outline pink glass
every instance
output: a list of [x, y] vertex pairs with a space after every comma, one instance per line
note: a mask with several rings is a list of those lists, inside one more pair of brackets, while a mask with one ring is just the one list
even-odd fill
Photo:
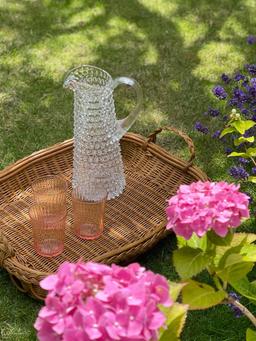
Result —
[[29, 210], [29, 214], [32, 226], [33, 236], [33, 241], [34, 247], [37, 253], [42, 256], [49, 257], [53, 257], [61, 254], [64, 249], [65, 221], [66, 223], [66, 211], [63, 206], [57, 205], [45, 205], [37, 204], [32, 206]]
[[103, 233], [104, 223], [105, 203], [106, 205], [107, 194], [106, 192], [102, 193], [103, 194], [98, 193], [98, 198], [94, 201], [80, 199], [73, 191], [72, 196], [73, 218], [74, 233], [79, 237], [83, 239], [90, 240], [98, 238]]
[[32, 189], [35, 201], [38, 204], [56, 205], [55, 204], [61, 205], [64, 207], [66, 206], [66, 202], [67, 184], [66, 180], [60, 176], [51, 175], [47, 175], [46, 177], [40, 178], [32, 183]]

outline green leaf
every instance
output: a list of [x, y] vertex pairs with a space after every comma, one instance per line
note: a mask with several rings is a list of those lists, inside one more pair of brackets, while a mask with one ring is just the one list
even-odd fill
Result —
[[238, 121], [233, 121], [230, 125], [236, 129], [240, 134], [244, 134], [246, 130], [247, 130], [253, 127], [256, 123], [254, 121], [250, 120], [244, 120], [246, 121], [240, 120], [236, 120]]
[[248, 181], [253, 182], [251, 183], [256, 183], [256, 176], [249, 176], [248, 179]]
[[254, 244], [245, 244], [242, 248], [240, 252], [240, 253], [242, 256], [243, 261], [256, 262], [256, 245]]
[[254, 125], [255, 127], [256, 122], [252, 120], [247, 120], [243, 121], [245, 129], [246, 130], [247, 130], [253, 127]]
[[212, 230], [207, 232], [207, 236], [212, 243], [219, 246], [227, 246], [231, 245], [231, 244], [233, 237], [234, 234], [232, 232], [228, 232], [228, 233], [224, 238], [219, 236], [213, 231]]
[[246, 151], [246, 154], [251, 157], [255, 157], [256, 155], [256, 147], [252, 148], [248, 148]]
[[255, 341], [256, 339], [256, 331], [252, 330], [253, 329], [248, 328], [246, 332], [246, 341]]
[[[240, 254], [240, 252], [243, 246], [246, 245], [253, 243], [256, 239], [256, 234], [250, 233], [234, 233], [232, 238], [231, 245], [227, 246], [217, 246], [215, 251], [214, 262], [215, 266], [219, 268], [219, 263], [221, 259], [225, 256], [226, 258], [229, 254], [233, 253], [237, 253]], [[221, 261], [224, 262], [225, 258]]]
[[228, 128], [223, 129], [221, 133], [219, 138], [221, 138], [228, 134], [232, 133], [233, 132], [237, 130], [233, 127], [226, 127]]
[[252, 233], [234, 233], [231, 245], [233, 246], [237, 246], [243, 244], [241, 245], [249, 244], [254, 243], [252, 242], [256, 241], [256, 234]]
[[255, 304], [256, 304], [256, 284], [252, 282], [249, 282], [248, 278], [246, 277], [245, 277], [238, 280], [234, 280], [230, 281], [231, 286], [238, 292], [245, 297]]
[[181, 292], [181, 291], [186, 284], [187, 286], [187, 283], [178, 283], [170, 281], [168, 281], [170, 290], [170, 296], [173, 301], [176, 301], [177, 300], [179, 295]]
[[255, 139], [254, 140], [254, 136], [248, 137], [248, 138], [241, 136], [243, 137], [240, 137], [234, 140], [234, 144], [235, 146], [239, 146], [241, 144], [245, 142], [253, 143]]
[[184, 326], [187, 314], [188, 308], [188, 306], [186, 305], [176, 303], [170, 308], [168, 308], [168, 312], [164, 314], [167, 318], [166, 325], [167, 323], [167, 329], [162, 329], [160, 330], [159, 341], [176, 341], [180, 340], [180, 335]]
[[248, 157], [247, 153], [241, 152], [233, 152], [227, 155], [229, 156], [226, 157], [241, 157], [248, 158]]
[[173, 254], [173, 260], [175, 268], [181, 278], [184, 279], [190, 278], [196, 275], [206, 268], [207, 266], [210, 262], [210, 258], [208, 254], [204, 252], [200, 249], [194, 249], [186, 246], [174, 251]]
[[181, 236], [177, 236], [178, 246], [180, 248], [186, 246], [196, 249], [198, 248], [204, 251], [206, 251], [207, 247], [207, 239], [206, 235], [200, 238], [199, 238], [194, 232], [189, 240], [187, 240]]
[[[241, 263], [242, 260], [240, 255], [239, 254], [244, 244], [245, 246], [246, 237], [240, 240], [236, 241], [237, 237], [235, 233], [231, 242], [231, 245], [227, 246], [217, 246], [215, 252], [214, 263], [217, 268], [218, 269], [214, 271], [216, 271], [224, 269], [226, 266], [226, 260], [229, 255], [234, 254], [238, 254], [240, 258], [239, 258]], [[235, 242], [234, 240], [235, 238]]]
[[224, 281], [230, 282], [234, 280], [238, 280], [242, 278], [248, 274], [252, 269], [255, 263], [251, 262], [245, 262], [242, 260], [242, 256], [239, 254], [229, 254], [225, 260], [225, 264], [221, 264], [222, 262], [222, 258], [220, 262], [220, 268], [216, 270], [216, 274]]
[[223, 290], [216, 291], [212, 286], [194, 281], [193, 280], [189, 280], [187, 285], [183, 288], [182, 293], [182, 299], [183, 303], [189, 305], [189, 309], [193, 310], [202, 309], [206, 309], [216, 305], [220, 303], [227, 297], [227, 293]]

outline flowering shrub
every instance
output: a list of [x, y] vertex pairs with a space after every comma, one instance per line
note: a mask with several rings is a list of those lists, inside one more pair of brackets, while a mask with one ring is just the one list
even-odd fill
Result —
[[193, 231], [197, 236], [202, 237], [207, 231], [214, 230], [216, 234], [222, 237], [226, 236], [229, 229], [237, 227], [241, 224], [241, 219], [249, 217], [248, 205], [249, 197], [245, 194], [239, 192], [239, 185], [229, 184], [225, 182], [213, 183], [215, 182], [203, 182], [199, 181], [190, 185], [181, 185], [176, 195], [170, 198], [166, 211], [168, 219], [167, 229], [171, 229], [178, 235], [182, 236], [186, 239], [191, 238]]
[[[240, 296], [234, 292], [226, 290], [231, 287], [254, 303], [256, 303], [256, 291], [254, 282], [250, 282], [247, 276], [254, 266], [256, 259], [256, 245], [252, 243], [256, 240], [256, 234], [231, 233], [231, 229], [238, 226], [244, 218], [249, 218], [248, 203], [248, 196], [239, 192], [239, 185], [229, 184], [222, 182], [217, 183], [207, 182], [198, 182], [190, 185], [181, 185], [176, 196], [170, 199], [166, 211], [168, 220], [167, 229], [171, 229], [177, 234], [178, 249], [173, 252], [173, 263], [177, 272], [186, 285], [182, 289], [182, 298], [183, 304], [187, 304], [191, 310], [206, 309], [221, 304], [226, 304], [234, 312], [236, 317], [246, 315], [256, 328], [256, 318], [240, 301]], [[192, 279], [205, 269], [212, 278], [212, 285], [202, 283]], [[247, 335], [247, 341], [256, 339], [256, 332], [248, 328]]]
[[[256, 146], [255, 142], [256, 128], [256, 64], [246, 64], [243, 71], [236, 72], [234, 75], [221, 74], [222, 85], [219, 84], [212, 89], [213, 94], [218, 100], [218, 108], [209, 107], [205, 115], [212, 119], [211, 127], [215, 127], [215, 131], [197, 121], [194, 126], [195, 130], [204, 134], [211, 134], [212, 138], [220, 140], [224, 146], [224, 151], [229, 157], [233, 157], [234, 162], [228, 172], [236, 181], [247, 181], [256, 182]], [[256, 36], [249, 36], [246, 41], [250, 44], [256, 44]]]
[[127, 341], [138, 340], [157, 340], [159, 328], [165, 326], [166, 318], [158, 306], [171, 307], [173, 303], [169, 296], [169, 285], [166, 279], [162, 276], [149, 271], [135, 263], [125, 267], [114, 265], [110, 266], [94, 263], [85, 263], [79, 262], [75, 264], [65, 262], [60, 267], [56, 274], [49, 276], [40, 282], [42, 288], [49, 291], [44, 306], [40, 311], [34, 327], [38, 330], [38, 337], [40, 341], [75, 340], [97, 340], [101, 341], [120, 340]]

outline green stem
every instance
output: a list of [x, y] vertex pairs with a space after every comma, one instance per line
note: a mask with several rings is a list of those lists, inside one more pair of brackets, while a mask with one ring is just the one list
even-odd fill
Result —
[[221, 288], [222, 290], [222, 285], [219, 279], [215, 274], [213, 277], [213, 280], [216, 286], [216, 288], [220, 290]]
[[239, 309], [252, 323], [256, 328], [256, 317], [243, 305], [237, 300], [232, 297], [233, 296], [228, 296], [224, 303], [231, 304], [239, 308]]
[[256, 162], [253, 157], [250, 157], [250, 158], [255, 166], [256, 166]]
[[223, 288], [226, 292], [227, 287], [227, 283], [228, 285], [227, 281], [224, 281], [223, 284]]

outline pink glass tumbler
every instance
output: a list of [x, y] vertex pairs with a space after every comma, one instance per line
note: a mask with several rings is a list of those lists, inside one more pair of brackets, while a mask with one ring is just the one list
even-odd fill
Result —
[[72, 196], [73, 219], [74, 225], [74, 231], [76, 235], [82, 239], [91, 240], [98, 238], [103, 233], [104, 223], [105, 206], [106, 204], [107, 194], [104, 190], [102, 193], [98, 193], [97, 200], [92, 201], [90, 200], [86, 200], [80, 199], [73, 191]]
[[55, 205], [47, 205], [37, 204], [32, 206], [29, 210], [29, 214], [32, 226], [34, 247], [37, 253], [42, 256], [47, 257], [53, 257], [58, 255], [62, 253], [64, 249], [64, 240], [65, 232], [66, 214], [67, 216], [66, 210], [63, 209], [63, 206]]

